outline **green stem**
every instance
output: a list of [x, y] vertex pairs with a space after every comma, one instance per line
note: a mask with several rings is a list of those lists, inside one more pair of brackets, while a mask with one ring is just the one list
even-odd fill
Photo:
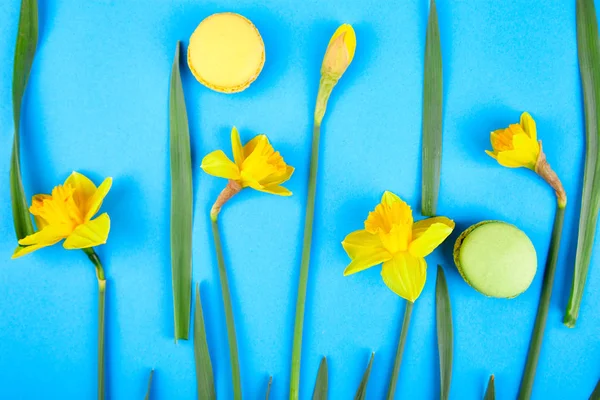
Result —
[[297, 400], [299, 396], [301, 357], [306, 296], [310, 258], [315, 205], [316, 188], [317, 180], [321, 125], [331, 93], [338, 81], [328, 76], [322, 76], [320, 82], [314, 113], [314, 122], [309, 171], [305, 221], [302, 254], [298, 286], [296, 308], [291, 367], [290, 390], [290, 400]]
[[518, 396], [518, 400], [525, 400], [530, 399], [532, 392], [533, 386], [547, 319], [559, 251], [565, 211], [565, 203], [560, 202], [556, 211], [551, 239], [547, 258], [539, 304], [524, 371]]
[[400, 335], [393, 368], [390, 382], [388, 392], [386, 398], [388, 400], [393, 400], [395, 395], [397, 381], [401, 364], [404, 349], [408, 331], [410, 323], [411, 316], [414, 304], [413, 302], [407, 301]]
[[106, 281], [103, 267], [99, 258], [93, 248], [87, 248], [83, 250], [90, 260], [95, 266], [99, 292], [98, 303], [98, 366], [97, 370], [98, 380], [98, 400], [105, 400], [104, 370], [104, 333], [105, 311], [105, 301]]
[[226, 270], [224, 260], [221, 242], [219, 231], [217, 215], [211, 216], [213, 234], [217, 256], [219, 274], [225, 313], [229, 349], [232, 375], [234, 400], [238, 400], [242, 399], [241, 384], [239, 362], [235, 328], [231, 298]]
[[320, 136], [320, 124], [315, 124], [313, 134], [311, 157], [309, 173], [308, 188], [302, 255], [298, 288], [292, 354], [290, 393], [290, 400], [298, 400], [299, 394], [300, 372], [303, 329], [308, 276], [310, 259], [315, 202], [316, 188], [316, 182], [318, 167], [319, 146]]

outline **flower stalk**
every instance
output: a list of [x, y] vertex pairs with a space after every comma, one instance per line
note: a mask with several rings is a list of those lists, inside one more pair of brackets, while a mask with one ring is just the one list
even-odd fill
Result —
[[228, 279], [224, 259], [218, 223], [218, 215], [223, 205], [241, 190], [241, 186], [233, 180], [229, 180], [228, 184], [218, 197], [211, 209], [210, 216], [211, 220], [211, 224], [217, 257], [218, 269], [225, 315], [232, 375], [233, 393], [235, 400], [240, 400], [242, 397], [241, 382], [237, 341], [231, 297]]
[[518, 397], [519, 400], [527, 400], [531, 398], [535, 376], [543, 339], [549, 308], [559, 252], [563, 226], [565, 210], [567, 202], [567, 196], [562, 184], [556, 173], [552, 169], [547, 161], [545, 153], [543, 151], [542, 142], [539, 140], [540, 152], [535, 167], [535, 172], [547, 182], [555, 191], [557, 202], [557, 207], [554, 219], [551, 237], [544, 274], [541, 293], [533, 331], [531, 339]]
[[231, 133], [233, 160], [229, 159], [222, 150], [213, 151], [203, 158], [201, 168], [210, 175], [228, 179], [228, 183], [222, 191], [213, 205], [210, 212], [211, 224], [217, 256], [219, 274], [227, 329], [232, 375], [234, 399], [240, 400], [242, 396], [239, 361], [233, 311], [229, 286], [218, 225], [218, 216], [224, 204], [243, 189], [249, 187], [262, 192], [283, 196], [291, 196], [292, 192], [280, 185], [289, 180], [295, 169], [286, 164], [281, 154], [274, 149], [265, 135], [257, 135], [243, 146], [238, 131], [234, 126]]
[[313, 228], [320, 138], [321, 124], [324, 117], [329, 99], [333, 89], [350, 64], [354, 56], [356, 45], [356, 37], [353, 28], [347, 24], [343, 24], [336, 31], [331, 38], [322, 63], [321, 76], [314, 114], [314, 122], [309, 171], [305, 220], [302, 252], [296, 305], [291, 366], [290, 391], [290, 400], [297, 400], [299, 395], [302, 342], [305, 307]]
[[97, 339], [98, 343], [97, 354], [98, 359], [97, 372], [97, 377], [98, 385], [97, 390], [98, 400], [105, 400], [105, 394], [104, 363], [104, 350], [105, 303], [106, 281], [103, 266], [97, 254], [93, 248], [85, 248], [83, 250], [95, 267], [98, 284], [98, 326]]
[[552, 234], [547, 257], [541, 293], [536, 317], [518, 397], [519, 400], [530, 399], [545, 329], [560, 246], [560, 241], [562, 234], [565, 208], [567, 203], [567, 195], [560, 180], [549, 164], [543, 150], [542, 141], [537, 139], [537, 130], [535, 121], [528, 112], [523, 112], [519, 124], [512, 124], [507, 128], [492, 132], [490, 137], [493, 150], [485, 152], [500, 163], [499, 164], [509, 168], [525, 167], [534, 171], [554, 189], [557, 201], [557, 209], [554, 220]]
[[388, 400], [393, 400], [395, 395], [397, 382], [399, 374], [402, 359], [407, 336], [414, 304], [414, 303], [410, 301], [406, 301], [406, 306], [402, 325], [395, 358], [391, 377], [386, 398]]

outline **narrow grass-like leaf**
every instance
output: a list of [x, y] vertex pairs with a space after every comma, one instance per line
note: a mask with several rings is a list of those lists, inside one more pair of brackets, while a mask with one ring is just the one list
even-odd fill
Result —
[[21, 110], [24, 96], [35, 55], [38, 39], [38, 9], [37, 0], [22, 0], [21, 5], [15, 53], [12, 88], [14, 134], [10, 166], [10, 189], [14, 226], [17, 239], [21, 239], [34, 232], [28, 207], [27, 199], [23, 188], [20, 164], [20, 130]]
[[150, 400], [151, 390], [152, 386], [152, 382], [154, 371], [154, 369], [153, 368], [150, 372], [147, 386], [147, 390], [145, 398], [145, 400]]
[[451, 306], [445, 275], [442, 267], [438, 265], [436, 288], [436, 319], [438, 343], [440, 367], [440, 400], [446, 400], [449, 398], [452, 372], [453, 348], [453, 330]]
[[440, 173], [442, 149], [442, 116], [443, 94], [442, 63], [440, 36], [435, 0], [431, 0], [429, 17], [426, 34], [426, 42], [424, 68], [424, 73], [422, 139], [422, 214], [426, 216], [432, 216], [436, 214], [440, 180]]
[[216, 393], [214, 383], [213, 369], [207, 342], [205, 324], [202, 307], [200, 294], [199, 285], [196, 285], [196, 294], [194, 320], [194, 337], [193, 335], [197, 386], [197, 395], [199, 400], [212, 400], [216, 399]]
[[265, 399], [268, 400], [269, 400], [270, 394], [273, 378], [274, 377], [270, 376], [269, 379], [266, 392], [266, 396]]
[[374, 358], [374, 353], [371, 353], [370, 361], [369, 362], [367, 368], [364, 373], [360, 383], [357, 391], [355, 395], [354, 400], [365, 400], [367, 391], [368, 382], [370, 375]]
[[494, 375], [491, 375], [489, 379], [487, 388], [484, 396], [484, 400], [495, 400], [495, 380]]
[[325, 357], [323, 357], [320, 363], [319, 367], [316, 381], [313, 393], [312, 400], [327, 400], [328, 394], [328, 372], [327, 361]]
[[590, 396], [589, 400], [600, 400], [600, 380], [599, 380], [595, 388]]
[[180, 54], [180, 44], [178, 41], [171, 74], [169, 105], [170, 135], [171, 210], [171, 257], [174, 310], [175, 340], [181, 339], [188, 340], [191, 306], [192, 264], [192, 209], [193, 203], [191, 154], [188, 121], [184, 95], [179, 66]]
[[598, 30], [594, 0], [576, 0], [576, 18], [579, 65], [583, 94], [586, 128], [586, 149], [581, 208], [576, 255], [571, 293], [564, 318], [564, 323], [569, 327], [574, 327], [578, 316], [584, 289], [586, 283], [600, 205], [600, 164], [598, 160], [600, 133], [600, 53], [598, 38]]

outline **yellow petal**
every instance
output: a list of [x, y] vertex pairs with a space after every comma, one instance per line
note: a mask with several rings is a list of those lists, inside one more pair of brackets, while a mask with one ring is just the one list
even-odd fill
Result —
[[286, 167], [286, 171], [281, 174], [274, 174], [265, 179], [264, 178], [261, 182], [262, 186], [279, 185], [289, 180], [295, 170], [293, 167], [287, 166]]
[[452, 232], [455, 226], [454, 222], [444, 217], [436, 217], [417, 222], [413, 226], [413, 239], [409, 246], [409, 250], [410, 254], [418, 258], [423, 258], [427, 256], [445, 240]]
[[109, 191], [112, 185], [112, 178], [108, 177], [102, 183], [97, 189], [92, 196], [88, 199], [85, 213], [84, 222], [88, 221], [97, 213], [100, 208], [102, 204], [103, 200]]
[[352, 259], [360, 257], [383, 249], [380, 241], [378, 235], [370, 233], [365, 230], [360, 230], [349, 233], [342, 242], [343, 248]]
[[268, 187], [256, 188], [252, 187], [255, 189], [259, 191], [271, 194], [282, 196], [291, 196], [292, 192], [284, 187], [280, 186], [270, 186]]
[[496, 160], [497, 160], [497, 154], [496, 154], [493, 152], [486, 150], [485, 149], [485, 153]]
[[245, 144], [243, 148], [243, 152], [244, 158], [246, 158], [253, 152], [259, 142], [267, 141], [268, 142], [266, 135], [257, 135], [247, 143]]
[[535, 121], [528, 112], [523, 112], [520, 118], [520, 124], [529, 137], [534, 141], [537, 141], [537, 134], [536, 125]]
[[526, 135], [515, 135], [513, 138], [513, 145], [515, 150], [521, 150], [525, 151], [530, 154], [531, 160], [537, 161], [538, 156], [540, 151], [540, 146], [538, 142], [530, 138]]
[[348, 276], [362, 271], [374, 266], [378, 265], [386, 261], [392, 259], [390, 253], [385, 250], [381, 249], [372, 249], [373, 251], [360, 256], [361, 257], [354, 258], [344, 271], [344, 276]]
[[406, 300], [413, 302], [418, 298], [422, 291], [425, 284], [426, 276], [426, 263], [424, 259], [415, 257], [407, 253], [400, 253], [395, 256], [391, 260], [384, 262], [381, 274], [385, 284], [395, 293]]
[[243, 148], [241, 142], [239, 133], [235, 125], [232, 129], [231, 135], [232, 149], [234, 160], [239, 169], [242, 165], [244, 158], [243, 152]]
[[11, 257], [13, 259], [19, 258], [23, 256], [31, 253], [39, 249], [53, 245], [60, 241], [62, 239], [57, 239], [56, 241], [52, 243], [48, 243], [32, 245], [24, 247], [22, 246], [18, 246]]
[[103, 213], [95, 219], [78, 226], [66, 239], [63, 245], [64, 249], [79, 249], [91, 247], [106, 243], [110, 229], [110, 219], [107, 213]]
[[65, 180], [64, 184], [65, 186], [69, 185], [70, 187], [74, 189], [73, 195], [73, 199], [78, 208], [82, 211], [83, 215], [87, 213], [87, 208], [88, 200], [93, 196], [97, 189], [95, 184], [88, 178], [82, 174], [77, 172], [73, 171], [71, 175]]
[[531, 169], [535, 169], [535, 165], [539, 154], [539, 144], [531, 139], [525, 134], [514, 135], [513, 140], [514, 150], [498, 152], [497, 161], [502, 165], [510, 168], [525, 167]]
[[[16, 249], [12, 257], [14, 259], [30, 253], [38, 249], [52, 245], [65, 238], [64, 231], [61, 227], [47, 226], [46, 227], [31, 235], [29, 235], [18, 242], [20, 246]], [[26, 247], [20, 247], [22, 246], [28, 246]]]
[[228, 179], [237, 180], [240, 178], [240, 174], [238, 166], [227, 157], [223, 151], [217, 150], [205, 156], [200, 167], [208, 174], [214, 176]]

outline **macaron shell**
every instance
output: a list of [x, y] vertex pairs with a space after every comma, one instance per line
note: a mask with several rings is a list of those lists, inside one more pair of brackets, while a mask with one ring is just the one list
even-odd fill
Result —
[[243, 91], [254, 82], [262, 70], [265, 60], [264, 42], [259, 32], [250, 20], [236, 13], [218, 13], [208, 17], [200, 23], [190, 38], [188, 49], [188, 64], [192, 73], [199, 82], [213, 90], [224, 93], [234, 93]]
[[513, 225], [497, 221], [485, 221], [471, 227], [461, 234], [455, 245], [454, 258], [460, 273], [468, 284], [486, 296], [502, 298], [513, 298], [524, 292], [530, 285], [535, 275], [537, 268], [537, 256], [533, 245], [525, 233]]

